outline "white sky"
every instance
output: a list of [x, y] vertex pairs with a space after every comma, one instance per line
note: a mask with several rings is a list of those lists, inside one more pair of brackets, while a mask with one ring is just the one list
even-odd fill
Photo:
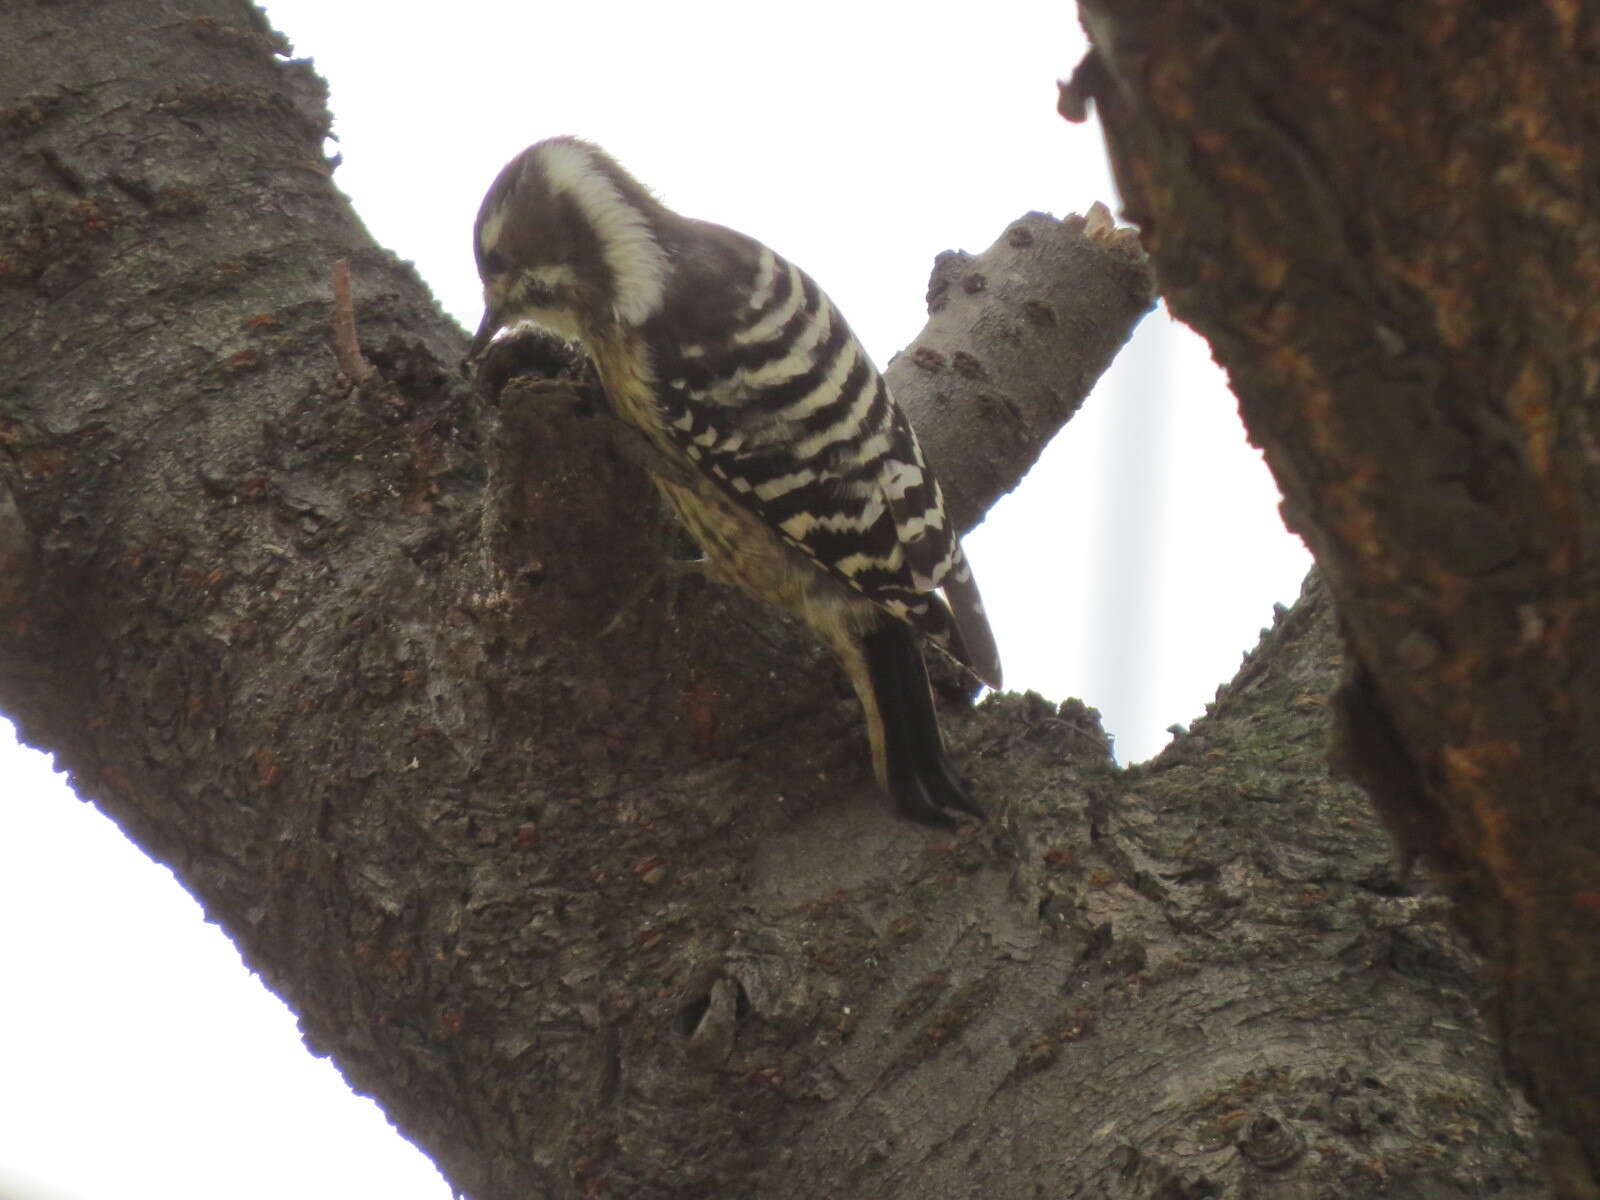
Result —
[[[343, 165], [336, 176], [378, 240], [414, 262], [445, 307], [470, 329], [480, 312], [469, 234], [481, 193], [509, 155], [541, 137], [570, 132], [598, 141], [679, 211], [732, 225], [765, 240], [820, 280], [881, 364], [918, 331], [931, 258], [946, 247], [981, 251], [1022, 211], [1080, 212], [1097, 199], [1115, 206], [1097, 127], [1068, 125], [1054, 114], [1055, 80], [1069, 72], [1084, 48], [1069, 0], [991, 0], [987, 3], [815, 0], [800, 7], [692, 0], [553, 6], [460, 0], [449, 6], [369, 0], [272, 0], [268, 12], [329, 80]], [[0, 1008], [0, 1200], [252, 1200], [256, 1198], [442, 1200], [450, 1193], [431, 1165], [300, 1045], [291, 1015], [243, 969], [235, 950], [163, 868], [152, 864], [91, 807], [75, 801], [41, 755], [16, 749], [0, 731], [0, 947], [8, 972]], [[1272, 481], [1243, 439], [1226, 386], [1199, 339], [1159, 315], [1148, 318], [1105, 382], [1025, 482], [968, 541], [1012, 686], [1098, 706], [1128, 762], [1159, 750], [1168, 724], [1191, 721], [1269, 621], [1272, 602], [1292, 602], [1310, 559], [1280, 525]]]

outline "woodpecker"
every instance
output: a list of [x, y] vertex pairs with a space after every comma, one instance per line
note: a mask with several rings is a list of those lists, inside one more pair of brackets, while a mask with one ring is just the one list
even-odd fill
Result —
[[839, 659], [863, 708], [876, 778], [907, 817], [940, 825], [983, 813], [947, 759], [920, 644], [930, 641], [991, 687], [1002, 685], [998, 654], [976, 584], [913, 429], [848, 324], [809, 276], [761, 243], [736, 231], [672, 212], [598, 146], [561, 136], [531, 145], [507, 164], [488, 190], [475, 223], [474, 246], [486, 309], [471, 352], [474, 359], [504, 327], [530, 322], [578, 344], [591, 359], [613, 413], [641, 433], [675, 470], [654, 475], [657, 488], [703, 551], [710, 574], [802, 619]]

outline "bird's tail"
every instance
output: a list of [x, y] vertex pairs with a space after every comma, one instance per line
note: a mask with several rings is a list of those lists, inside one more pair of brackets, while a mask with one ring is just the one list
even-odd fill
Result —
[[859, 663], [845, 663], [863, 707], [878, 780], [905, 816], [925, 823], [950, 825], [965, 817], [983, 817], [983, 812], [955, 773], [947, 757], [917, 633], [902, 621], [886, 614], [859, 637]]

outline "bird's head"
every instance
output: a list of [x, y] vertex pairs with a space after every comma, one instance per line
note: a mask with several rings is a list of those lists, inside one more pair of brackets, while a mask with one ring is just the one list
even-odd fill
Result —
[[572, 340], [586, 342], [615, 325], [638, 325], [661, 306], [669, 265], [659, 234], [667, 210], [600, 148], [566, 136], [537, 143], [511, 160], [491, 185], [478, 214], [474, 234], [475, 256], [484, 287], [485, 313], [471, 351], [475, 357], [501, 329], [527, 320]]

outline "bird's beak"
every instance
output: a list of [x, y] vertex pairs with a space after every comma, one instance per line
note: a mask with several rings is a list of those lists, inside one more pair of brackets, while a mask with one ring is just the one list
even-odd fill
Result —
[[466, 361], [470, 363], [478, 358], [501, 327], [501, 323], [493, 309], [487, 306], [484, 315], [470, 348]]

